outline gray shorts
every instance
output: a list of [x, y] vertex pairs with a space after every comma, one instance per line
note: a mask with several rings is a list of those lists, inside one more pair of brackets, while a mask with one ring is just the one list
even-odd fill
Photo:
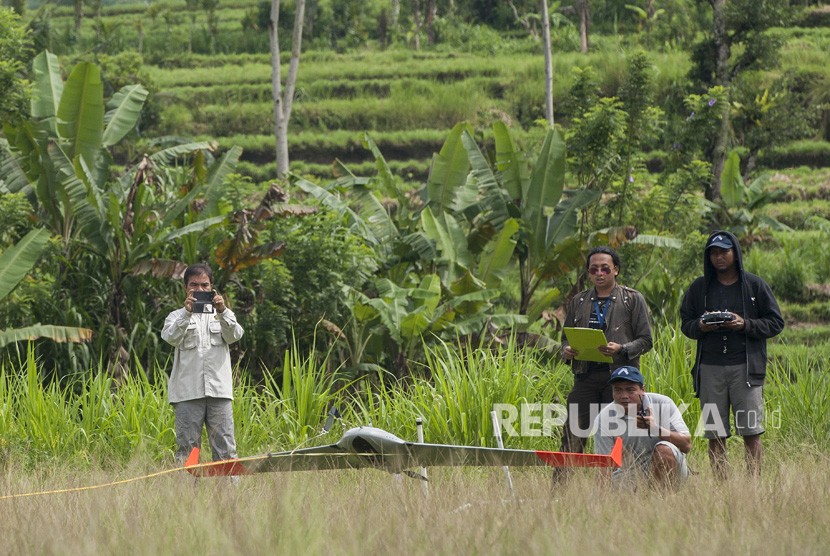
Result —
[[[666, 441], [661, 441], [654, 447], [664, 445], [670, 448], [676, 461], [676, 482], [678, 486], [687, 480], [690, 474], [686, 456], [679, 448], [670, 442]], [[649, 468], [651, 463], [649, 460]]]
[[730, 405], [734, 416], [735, 428], [739, 436], [751, 436], [761, 434], [765, 431], [764, 426], [763, 386], [748, 386], [747, 381], [747, 368], [746, 364], [720, 366], [716, 365], [700, 364], [700, 386], [701, 420], [705, 437], [710, 439], [719, 438], [726, 438], [731, 435], [730, 418]]
[[[652, 477], [651, 470], [652, 457], [648, 457], [639, 462], [634, 462], [632, 465], [613, 470], [612, 479], [616, 485], [626, 484], [627, 485], [636, 484], [636, 482], [650, 479]], [[691, 475], [686, 456], [679, 448], [670, 442], [666, 441], [660, 441], [655, 444], [655, 449], [660, 445], [668, 446], [671, 450], [676, 462], [675, 475], [673, 487], [681, 487]]]
[[232, 406], [232, 400], [220, 398], [207, 397], [198, 399], [174, 403], [176, 441], [177, 445], [176, 456], [177, 461], [183, 462], [194, 447], [201, 447], [203, 424], [206, 428], [213, 462], [237, 457]]

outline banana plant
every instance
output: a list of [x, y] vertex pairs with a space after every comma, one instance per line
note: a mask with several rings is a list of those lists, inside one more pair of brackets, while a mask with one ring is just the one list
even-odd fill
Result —
[[303, 217], [316, 213], [316, 208], [300, 205], [289, 204], [286, 192], [273, 183], [255, 209], [240, 209], [231, 214], [230, 223], [233, 227], [231, 236], [219, 242], [214, 253], [217, 265], [226, 272], [222, 281], [216, 283], [221, 287], [235, 274], [244, 269], [255, 265], [265, 260], [278, 257], [283, 253], [285, 246], [284, 241], [260, 242], [260, 236], [266, 229], [267, 222], [273, 218], [291, 216]]
[[780, 191], [767, 191], [765, 188], [767, 180], [766, 176], [759, 177], [747, 185], [741, 175], [739, 154], [734, 149], [727, 157], [721, 177], [721, 196], [719, 201], [709, 202], [719, 220], [719, 225], [733, 232], [740, 237], [744, 237], [751, 241], [759, 235], [762, 230], [792, 231], [789, 227], [772, 217], [760, 213], [762, 208], [778, 199], [784, 193]]
[[[467, 246], [479, 259], [478, 269], [486, 273], [484, 279], [494, 286], [513, 268], [519, 271], [520, 297], [518, 314], [526, 315], [532, 323], [558, 296], [558, 291], [550, 290], [544, 295], [534, 297], [539, 287], [553, 278], [565, 274], [580, 264], [580, 243], [576, 235], [578, 211], [598, 199], [598, 192], [589, 189], [569, 190], [565, 188], [565, 142], [555, 128], [548, 131], [537, 158], [532, 165], [516, 149], [505, 124], [498, 122], [494, 124], [495, 162], [491, 163], [478, 146], [467, 128], [458, 126], [451, 132], [441, 152], [445, 154], [440, 165], [433, 164], [431, 181], [441, 185], [430, 190], [430, 203], [444, 214], [443, 221], [460, 217], [468, 223]], [[465, 151], [470, 171], [468, 175], [460, 175], [464, 166], [454, 156], [460, 148]], [[511, 267], [514, 260], [519, 264]]]
[[[374, 154], [378, 171], [376, 178], [357, 178], [341, 163], [339, 170], [343, 177], [323, 187], [293, 176], [292, 183], [328, 208], [340, 214], [353, 231], [375, 250], [378, 269], [375, 281], [367, 291], [349, 290], [344, 297], [351, 310], [351, 322], [334, 324], [343, 333], [337, 337], [348, 340], [352, 368], [366, 368], [388, 355], [399, 372], [423, 341], [439, 336], [448, 338], [484, 332], [490, 322], [501, 326], [525, 321], [520, 315], [494, 314], [493, 298], [497, 297], [503, 267], [512, 255], [518, 222], [512, 221], [476, 254], [471, 252], [461, 218], [441, 209], [438, 203], [419, 204], [420, 197], [402, 191], [371, 138], [365, 135], [363, 144]], [[449, 201], [457, 196], [470, 168], [463, 146], [450, 140], [436, 157], [427, 189]], [[460, 124], [449, 134], [457, 139], [466, 128]]]
[[661, 8], [655, 10], [653, 7], [653, 0], [647, 2], [646, 10], [636, 5], [626, 4], [625, 8], [631, 11], [636, 15], [638, 23], [638, 32], [642, 32], [644, 28], [649, 35], [657, 19], [661, 16], [666, 13], [666, 10]]
[[[89, 62], [78, 63], [63, 82], [57, 57], [47, 51], [38, 55], [34, 61], [31, 119], [17, 126], [4, 126], [9, 148], [0, 162], [7, 173], [6, 186], [10, 191], [23, 190], [29, 192], [42, 225], [61, 239], [67, 268], [82, 263], [93, 265], [96, 277], [107, 285], [106, 316], [93, 309], [84, 315], [114, 336], [114, 351], [126, 357], [124, 346], [133, 327], [127, 310], [128, 290], [140, 291], [138, 284], [129, 284], [133, 276], [152, 268], [153, 272], [180, 272], [182, 265], [176, 261], [183, 251], [194, 258], [196, 235], [227, 220], [218, 200], [225, 176], [234, 169], [242, 149], [233, 148], [216, 160], [208, 143], [175, 144], [150, 155], [116, 175], [110, 149], [128, 135], [136, 126], [148, 92], [140, 85], [125, 86], [105, 102], [99, 67]], [[190, 161], [189, 167], [180, 161]]]
[[[399, 377], [407, 373], [408, 362], [416, 359], [415, 352], [430, 338], [453, 340], [460, 336], [484, 333], [490, 323], [498, 328], [523, 324], [527, 321], [522, 315], [494, 313], [494, 301], [501, 294], [498, 290], [488, 289], [468, 272], [453, 282], [448, 296], [442, 292], [442, 279], [436, 274], [424, 275], [415, 287], [401, 287], [385, 277], [375, 281], [376, 296], [370, 297], [356, 290], [349, 292], [353, 298], [353, 314], [355, 328], [374, 335], [385, 348], [374, 356], [389, 355]], [[390, 346], [394, 346], [393, 352], [388, 354]]]
[[[48, 243], [50, 235], [45, 229], [39, 228], [29, 232], [20, 241], [0, 255], [0, 303], [4, 300], [33, 268]], [[0, 348], [10, 343], [41, 338], [47, 338], [57, 342], [82, 342], [90, 340], [93, 332], [87, 328], [49, 325], [38, 324], [16, 328], [0, 329]]]

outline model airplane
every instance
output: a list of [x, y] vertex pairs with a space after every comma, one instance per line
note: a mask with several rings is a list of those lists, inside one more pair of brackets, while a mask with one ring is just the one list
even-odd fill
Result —
[[201, 464], [199, 462], [199, 448], [194, 448], [185, 462], [185, 470], [196, 476], [227, 476], [269, 472], [372, 468], [424, 478], [407, 470], [417, 467], [446, 466], [533, 466], [548, 465], [554, 467], [620, 467], [622, 463], [622, 442], [619, 437], [610, 455], [508, 449], [407, 442], [388, 432], [374, 427], [357, 427], [346, 431], [340, 440], [334, 444]]

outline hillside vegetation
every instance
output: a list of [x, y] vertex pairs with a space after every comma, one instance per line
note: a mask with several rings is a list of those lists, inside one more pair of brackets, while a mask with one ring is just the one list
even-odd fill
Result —
[[[35, 54], [46, 48], [58, 55], [53, 69], [67, 82], [74, 67], [100, 67], [104, 99], [123, 101], [118, 92], [140, 83], [147, 96], [134, 102], [137, 125], [115, 143], [98, 145], [95, 181], [73, 165], [36, 167], [50, 155], [48, 140], [3, 168], [6, 189], [0, 208], [10, 224], [1, 248], [11, 248], [39, 222], [57, 239], [43, 249], [61, 264], [40, 267], [10, 295], [5, 314], [13, 327], [53, 320], [94, 329], [94, 345], [40, 348], [73, 369], [91, 368], [101, 352], [129, 368], [129, 352], [148, 367], [169, 353], [156, 336], [162, 309], [177, 303], [170, 260], [208, 260], [219, 269], [219, 282], [252, 329], [243, 362], [249, 368], [278, 365], [295, 338], [303, 349], [335, 349], [342, 364], [354, 375], [386, 369], [404, 375], [423, 357], [422, 337], [478, 336], [487, 321], [557, 347], [558, 333], [554, 311], [582, 281], [580, 252], [602, 241], [619, 247], [626, 261], [623, 280], [644, 292], [658, 324], [673, 325], [682, 288], [700, 271], [700, 244], [708, 229], [729, 228], [747, 245], [747, 267], [770, 281], [791, 325], [780, 340], [785, 350], [825, 344], [830, 309], [827, 262], [821, 247], [830, 235], [828, 52], [830, 33], [825, 6], [736, 1], [747, 14], [732, 13], [734, 79], [728, 88], [715, 83], [711, 66], [711, 8], [699, 2], [673, 0], [663, 13], [644, 21], [625, 3], [608, 0], [593, 5], [590, 49], [582, 53], [574, 3], [564, 2], [552, 16], [554, 135], [546, 121], [543, 52], [533, 17], [518, 19], [500, 2], [479, 11], [475, 2], [458, 1], [417, 33], [412, 5], [405, 4], [395, 27], [386, 1], [318, 0], [306, 32], [288, 139], [292, 178], [276, 181], [266, 4], [240, 1], [121, 3], [85, 6], [82, 19], [69, 5], [30, 5], [23, 18], [29, 24]], [[562, 227], [555, 238], [529, 227], [534, 208], [513, 193], [548, 155], [564, 188], [540, 213]], [[712, 190], [711, 165], [722, 129], [730, 156], [729, 195], [720, 197]], [[45, 180], [58, 191], [63, 185], [61, 172], [72, 173], [98, 194], [53, 206]], [[280, 20], [283, 65], [287, 63], [293, 2], [284, 2]], [[15, 149], [40, 139], [13, 125], [4, 134]], [[142, 153], [153, 156], [153, 180], [141, 183]], [[96, 210], [99, 228], [70, 224]], [[134, 206], [127, 203], [131, 183], [141, 187]], [[532, 16], [529, 2], [518, 2], [520, 16]], [[527, 249], [538, 249], [539, 260], [524, 258]], [[105, 210], [104, 198], [122, 202]], [[124, 223], [141, 222], [140, 234]]]
[[[503, 6], [488, 13], [496, 28], [474, 23], [480, 14], [459, 1], [456, 12], [439, 13], [435, 43], [415, 51], [405, 37], [378, 27], [390, 8], [384, 1], [357, 3], [344, 0], [321, 0], [309, 3], [315, 19], [305, 38], [289, 139], [291, 157], [295, 170], [330, 177], [334, 159], [346, 161], [361, 173], [371, 168], [372, 154], [358, 147], [361, 132], [370, 131], [393, 169], [424, 180], [433, 151], [438, 152], [446, 131], [459, 121], [467, 121], [485, 135], [495, 120], [505, 121], [520, 138], [544, 118], [544, 72], [541, 41], [530, 37]], [[242, 170], [260, 181], [273, 175], [273, 123], [267, 29], [268, 3], [229, 0], [201, 7], [169, 2], [105, 4], [99, 15], [88, 9], [75, 37], [75, 16], [70, 6], [50, 7], [46, 42], [55, 52], [67, 54], [67, 62], [91, 46], [114, 72], [131, 72], [152, 91], [150, 112], [141, 130], [144, 137], [172, 135], [218, 140], [223, 149], [238, 143], [244, 147]], [[554, 104], [556, 121], [566, 127], [579, 108], [569, 101], [575, 68], [594, 68], [601, 97], [619, 97], [631, 54], [645, 48], [650, 58], [653, 102], [664, 110], [671, 122], [689, 115], [681, 100], [688, 94], [705, 92], [688, 76], [692, 65], [690, 45], [708, 30], [707, 11], [678, 1], [674, 13], [658, 15], [646, 35], [634, 12], [609, 0], [594, 7], [594, 32], [589, 53], [580, 54], [575, 15], [564, 4], [553, 28]], [[786, 91], [801, 94], [785, 102], [804, 103], [804, 116], [819, 118], [823, 109], [824, 124], [815, 119], [812, 129], [787, 130], [771, 115], [763, 123], [766, 134], [781, 134], [781, 140], [767, 140], [759, 151], [762, 166], [825, 165], [830, 151], [822, 141], [828, 138], [827, 94], [830, 84], [825, 54], [830, 46], [830, 30], [815, 10], [800, 12], [783, 27], [771, 27], [764, 34], [779, 44], [777, 65], [753, 71], [732, 95], [751, 119], [775, 109], [776, 97]], [[293, 4], [285, 1], [281, 18], [284, 64], [287, 60]], [[406, 31], [413, 14], [401, 13], [400, 32]], [[664, 151], [670, 144], [666, 138], [650, 146]], [[124, 58], [136, 50], [145, 63]], [[607, 33], [613, 20], [616, 34]]]

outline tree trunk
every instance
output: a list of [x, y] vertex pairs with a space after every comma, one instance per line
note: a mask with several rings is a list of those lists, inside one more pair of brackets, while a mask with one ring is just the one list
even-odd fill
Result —
[[82, 23], [83, 17], [83, 9], [84, 5], [83, 0], [74, 0], [74, 17], [75, 33], [75, 37], [79, 39], [80, 37]]
[[391, 0], [391, 7], [390, 28], [393, 32], [397, 34], [400, 15], [401, 4], [400, 0]]
[[304, 34], [312, 38], [314, 25], [319, 5], [319, 0], [312, 0], [308, 2], [305, 10], [306, 14], [304, 25]]
[[421, 18], [421, 0], [413, 0], [413, 21], [414, 27], [413, 40], [413, 44], [415, 51], [420, 50], [420, 40]]
[[589, 14], [589, 0], [580, 0], [579, 5], [580, 34], [581, 48], [581, 53], [587, 53], [589, 49], [589, 25], [590, 21]]
[[538, 38], [535, 25], [535, 20], [527, 15], [520, 15], [518, 10], [515, 4], [512, 0], [508, 0], [508, 4], [510, 8], [515, 20], [523, 26], [530, 36], [534, 39]]
[[545, 68], [545, 86], [546, 96], [545, 115], [550, 127], [554, 128], [553, 93], [553, 72], [552, 63], [551, 40], [550, 19], [548, 9], [547, 0], [540, 0], [542, 11], [542, 25], [544, 52]]
[[137, 39], [138, 41], [137, 46], [137, 50], [140, 55], [143, 51], [143, 39], [144, 41], [143, 22], [141, 18], [142, 17], [138, 17], [136, 21]]
[[729, 61], [731, 54], [730, 43], [726, 27], [726, 16], [725, 12], [726, 0], [710, 0], [713, 10], [713, 38], [717, 51], [715, 83], [727, 87], [730, 85], [731, 81], [729, 69]]
[[277, 175], [281, 177], [288, 173], [289, 165], [287, 134], [292, 108], [301, 51], [301, 47], [304, 18], [305, 0], [297, 0], [292, 39], [292, 51], [284, 91], [282, 86], [278, 24], [280, 0], [272, 0], [269, 31], [272, 71], [272, 94], [274, 113], [275, 147]]
[[96, 22], [96, 37], [97, 45], [101, 43], [103, 33], [102, 8], [103, 0], [95, 0]]
[[434, 45], [436, 41], [436, 37], [433, 24], [437, 14], [437, 6], [435, 0], [428, 0], [426, 10], [426, 23], [427, 41], [429, 45]]
[[[726, 27], [726, 16], [725, 12], [726, 0], [710, 0], [713, 10], [713, 34], [717, 55], [715, 74], [715, 83], [724, 87], [729, 95], [729, 88], [731, 84], [731, 76], [729, 66], [729, 62], [731, 55], [731, 46]], [[712, 151], [712, 180], [709, 191], [706, 192], [706, 197], [710, 200], [720, 199], [721, 177], [727, 154], [727, 143], [730, 124], [729, 111], [729, 104], [727, 100], [720, 108], [722, 115], [721, 124], [715, 139]]]

